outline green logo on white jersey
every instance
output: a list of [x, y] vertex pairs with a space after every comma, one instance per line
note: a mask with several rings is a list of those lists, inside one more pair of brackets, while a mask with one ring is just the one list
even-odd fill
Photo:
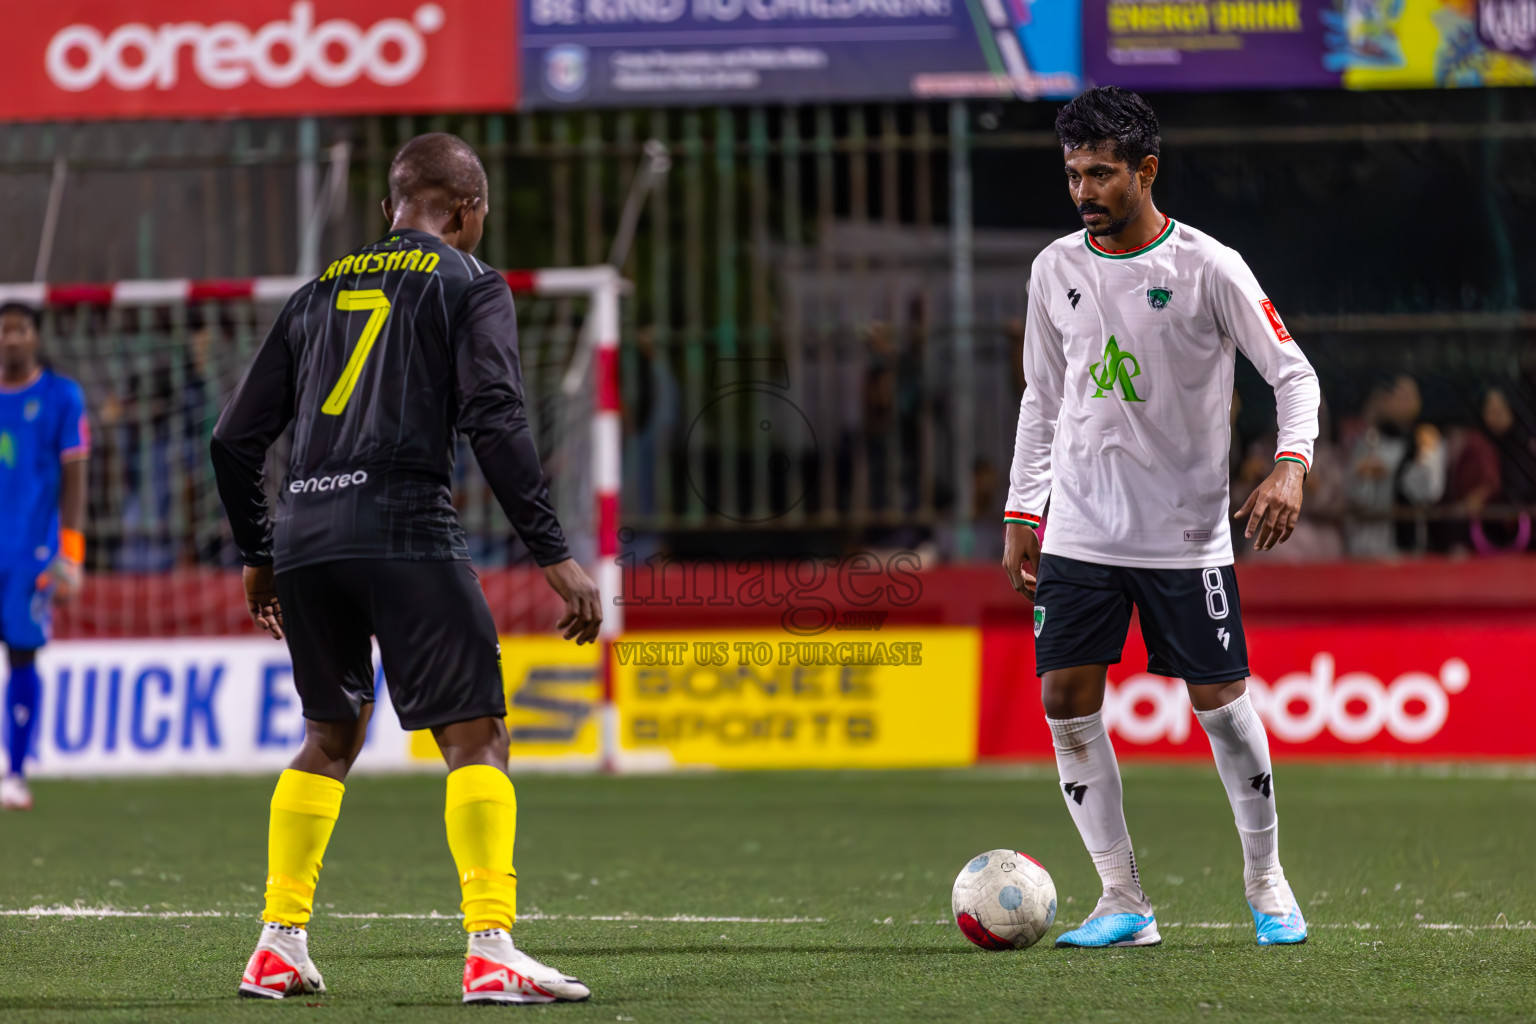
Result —
[[1115, 337], [1111, 336], [1107, 341], [1102, 361], [1091, 365], [1089, 373], [1097, 388], [1092, 397], [1099, 398], [1114, 393], [1117, 384], [1124, 401], [1131, 402], [1145, 401], [1137, 395], [1131, 380], [1140, 375], [1139, 363], [1134, 355], [1120, 348]]

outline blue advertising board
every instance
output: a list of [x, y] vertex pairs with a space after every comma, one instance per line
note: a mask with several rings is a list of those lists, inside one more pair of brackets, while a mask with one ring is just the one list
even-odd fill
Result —
[[1083, 87], [1080, 0], [522, 0], [520, 36], [524, 108], [768, 103], [964, 97], [1057, 98], [1073, 96]]

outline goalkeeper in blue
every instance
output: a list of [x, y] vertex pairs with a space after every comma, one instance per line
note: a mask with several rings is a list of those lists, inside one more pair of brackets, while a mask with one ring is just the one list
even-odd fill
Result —
[[0, 810], [27, 810], [33, 805], [24, 772], [37, 725], [40, 691], [35, 654], [49, 639], [52, 605], [70, 601], [80, 584], [84, 549], [83, 526], [86, 507], [86, 469], [89, 452], [89, 433], [81, 390], [75, 382], [55, 373], [39, 359], [39, 316], [33, 308], [17, 303], [0, 304], [0, 495], [0, 637], [6, 646], [10, 671], [5, 691], [5, 738], [9, 768], [0, 780]]
[[[1108, 87], [1090, 90], [1063, 107], [1056, 121], [1069, 195], [1086, 228], [1048, 245], [1032, 265], [1023, 359], [1027, 389], [1021, 404], [1005, 519], [1005, 568], [1015, 589], [1033, 599], [1036, 663], [1066, 806], [1100, 874], [1104, 894], [1083, 925], [1059, 937], [1057, 946], [1145, 946], [1161, 942], [1152, 906], [1143, 890], [1125, 820], [1117, 759], [1102, 718], [1107, 668], [1120, 661], [1133, 607], [1138, 610], [1151, 673], [1182, 679], [1211, 747], [1234, 814], [1244, 859], [1246, 896], [1260, 945], [1300, 943], [1306, 939], [1306, 924], [1280, 864], [1274, 782], [1265, 730], [1247, 694], [1248, 661], [1229, 528], [1228, 454], [1235, 353], [1242, 350], [1276, 393], [1279, 441], [1273, 471], [1233, 517], [1247, 522], [1243, 539], [1264, 550], [1288, 538], [1297, 520], [1318, 426], [1319, 386], [1313, 370], [1240, 255], [1211, 237], [1158, 211], [1150, 192], [1158, 171], [1159, 125], [1152, 109], [1136, 94]], [[1049, 521], [1043, 541], [1037, 534], [1049, 500]]]

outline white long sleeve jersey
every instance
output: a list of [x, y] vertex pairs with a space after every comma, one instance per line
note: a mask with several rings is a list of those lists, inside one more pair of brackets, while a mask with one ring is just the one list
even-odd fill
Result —
[[1240, 255], [1202, 232], [1170, 220], [1154, 241], [1128, 252], [1107, 252], [1083, 231], [1058, 240], [1041, 252], [1032, 265], [1023, 359], [1027, 387], [1021, 405], [1005, 520], [1037, 526], [1050, 500], [1043, 551], [1095, 563], [1144, 568], [1200, 568], [1233, 562], [1229, 514], [1228, 462], [1235, 351], [1241, 349], [1276, 392], [1279, 430], [1276, 458], [1292, 460], [1309, 469], [1318, 428], [1319, 387], [1315, 373]]

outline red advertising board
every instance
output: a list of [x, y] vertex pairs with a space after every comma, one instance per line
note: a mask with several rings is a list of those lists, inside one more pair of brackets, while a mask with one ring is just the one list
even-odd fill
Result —
[[506, 0], [67, 0], [30, 5], [25, 16], [10, 17], [0, 41], [0, 117], [9, 120], [265, 115], [509, 109], [516, 101], [515, 11]]
[[[1276, 756], [1447, 758], [1536, 756], [1536, 623], [1528, 616], [1475, 617], [1449, 614], [1442, 622], [1419, 618], [1409, 624], [1384, 617], [1323, 623], [1254, 621], [1247, 630], [1252, 673], [1250, 687]], [[983, 633], [979, 752], [982, 757], [1050, 757], [1052, 744], [1040, 708], [1031, 625], [1023, 622], [987, 626]], [[1209, 747], [1192, 712], [1183, 682], [1145, 673], [1146, 653], [1134, 623], [1121, 664], [1111, 667], [1104, 715], [1120, 756], [1209, 756]]]

